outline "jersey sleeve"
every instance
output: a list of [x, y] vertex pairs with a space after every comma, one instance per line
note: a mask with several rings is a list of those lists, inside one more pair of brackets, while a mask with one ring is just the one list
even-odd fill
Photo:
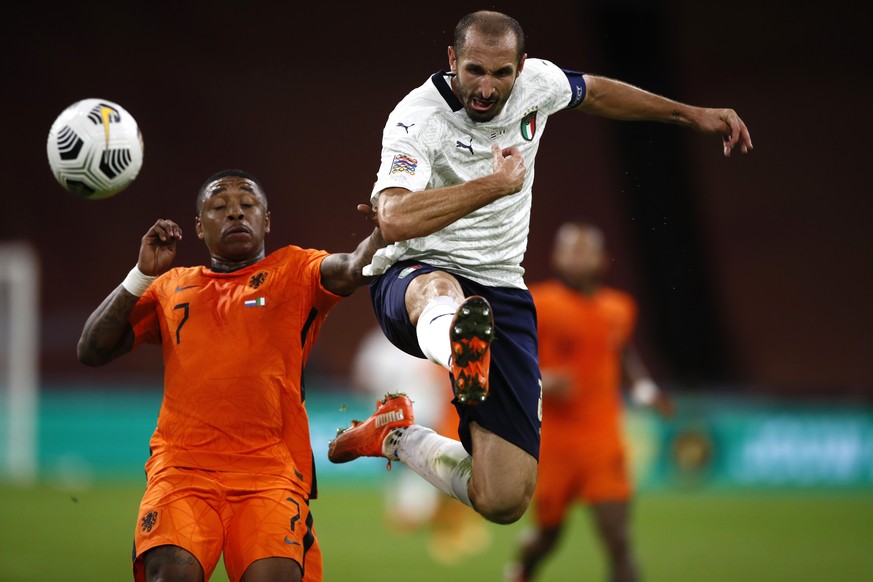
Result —
[[429, 122], [434, 110], [434, 103], [425, 96], [408, 97], [400, 102], [390, 114], [383, 129], [380, 163], [371, 196], [371, 202], [375, 204], [381, 191], [387, 188], [398, 187], [414, 191], [420, 191], [426, 188], [431, 178], [433, 159], [431, 148], [427, 143], [435, 139], [433, 128]]
[[630, 342], [635, 330], [637, 322], [638, 309], [636, 301], [628, 294], [623, 294], [626, 326], [625, 333], [625, 342]]
[[563, 69], [548, 60], [528, 58], [525, 64], [525, 71], [531, 74], [534, 79], [532, 83], [536, 90], [542, 92], [547, 96], [545, 104], [546, 113], [550, 115], [559, 111], [576, 107], [583, 101], [586, 93], [586, 87], [583, 73], [567, 69]]
[[146, 291], [140, 298], [136, 304], [128, 320], [133, 329], [135, 337], [134, 348], [138, 347], [143, 344], [161, 344], [161, 338], [160, 327], [158, 317], [158, 302], [156, 290], [157, 280]]
[[616, 324], [616, 330], [619, 336], [619, 340], [622, 344], [626, 344], [630, 342], [635, 331], [637, 320], [637, 304], [633, 297], [629, 294], [623, 291], [609, 288], [604, 290], [606, 298], [606, 307], [612, 315]]
[[376, 205], [379, 193], [387, 188], [399, 187], [412, 191], [419, 191], [424, 190], [430, 179], [432, 162], [426, 148], [413, 137], [387, 135], [389, 127], [386, 126], [386, 135], [383, 139], [383, 143], [379, 168], [371, 196], [371, 202]]

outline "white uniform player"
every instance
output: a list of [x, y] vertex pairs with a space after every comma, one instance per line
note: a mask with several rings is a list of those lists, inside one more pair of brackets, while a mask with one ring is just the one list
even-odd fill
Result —
[[371, 196], [373, 214], [388, 245], [364, 270], [365, 275], [380, 275], [370, 283], [371, 301], [382, 330], [395, 346], [412, 355], [428, 358], [451, 371], [461, 446], [414, 423], [410, 400], [402, 395], [387, 395], [370, 418], [346, 429], [330, 444], [329, 459], [344, 463], [362, 456], [379, 456], [401, 461], [436, 487], [464, 502], [491, 521], [509, 524], [524, 515], [536, 484], [541, 416], [541, 379], [538, 365], [535, 306], [524, 284], [522, 263], [527, 245], [536, 153], [548, 118], [563, 108], [614, 119], [658, 121], [677, 124], [720, 136], [726, 157], [737, 144], [742, 154], [752, 149], [749, 131], [733, 110], [689, 106], [612, 79], [563, 70], [548, 61], [527, 57], [522, 26], [508, 14], [479, 10], [460, 19], [447, 52], [450, 73], [439, 73], [406, 96], [390, 115], [383, 134], [381, 162]]
[[525, 159], [528, 169], [521, 192], [500, 198], [429, 236], [398, 242], [380, 250], [365, 274], [379, 274], [396, 261], [411, 259], [419, 260], [489, 286], [524, 288], [522, 261], [526, 250], [529, 227], [535, 156], [549, 116], [558, 111], [578, 105], [584, 97], [582, 73], [566, 72], [546, 60], [528, 58], [503, 111], [490, 122], [473, 123], [450, 88], [450, 75], [437, 73], [405, 97], [390, 115], [383, 131], [381, 162], [371, 198], [372, 204], [378, 208], [380, 192], [386, 188], [399, 187], [417, 191], [459, 184], [492, 172], [491, 144], [496, 143], [503, 148], [518, 147]]

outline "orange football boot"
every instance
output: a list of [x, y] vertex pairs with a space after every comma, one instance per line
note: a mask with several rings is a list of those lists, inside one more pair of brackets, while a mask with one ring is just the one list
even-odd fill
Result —
[[470, 405], [474, 405], [485, 400], [488, 394], [488, 381], [490, 366], [490, 345], [493, 339], [494, 322], [491, 307], [485, 298], [478, 296], [470, 296], [461, 305], [456, 313], [450, 328], [450, 336], [452, 356], [451, 368], [454, 392], [458, 401]]
[[383, 400], [378, 401], [375, 413], [364, 421], [353, 420], [350, 427], [343, 429], [338, 429], [336, 438], [329, 443], [328, 456], [329, 460], [334, 463], [345, 463], [363, 456], [392, 458], [383, 453], [383, 445], [386, 438], [392, 429], [400, 427], [407, 427], [413, 424], [414, 420], [411, 400], [404, 393], [388, 393]]

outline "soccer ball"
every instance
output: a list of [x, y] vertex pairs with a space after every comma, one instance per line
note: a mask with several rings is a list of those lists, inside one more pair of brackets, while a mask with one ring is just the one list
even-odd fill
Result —
[[71, 105], [60, 114], [50, 129], [47, 142], [47, 154], [50, 167], [59, 184], [73, 194], [88, 199], [101, 199], [115, 195], [130, 185], [139, 173], [143, 160], [143, 140], [137, 122], [123, 107], [108, 100], [92, 98], [79, 101]]

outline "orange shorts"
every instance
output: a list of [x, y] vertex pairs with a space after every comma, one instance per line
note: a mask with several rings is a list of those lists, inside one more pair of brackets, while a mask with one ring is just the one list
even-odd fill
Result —
[[590, 504], [613, 501], [626, 501], [630, 499], [632, 488], [624, 451], [620, 445], [603, 449], [583, 452], [579, 451], [556, 451], [543, 447], [541, 451], [536, 489], [534, 496], [534, 517], [538, 527], [554, 527], [561, 523], [574, 502], [581, 501]]
[[225, 566], [231, 581], [238, 581], [251, 563], [262, 558], [280, 557], [293, 559], [302, 567], [305, 582], [320, 582], [322, 578], [322, 559], [306, 496], [293, 481], [280, 476], [258, 475], [172, 468], [164, 470], [150, 478], [140, 506], [135, 533], [134, 558], [134, 577], [137, 582], [145, 581], [142, 555], [149, 549], [163, 545], [179, 546], [192, 553], [200, 562], [206, 579], [210, 577], [223, 551]]

